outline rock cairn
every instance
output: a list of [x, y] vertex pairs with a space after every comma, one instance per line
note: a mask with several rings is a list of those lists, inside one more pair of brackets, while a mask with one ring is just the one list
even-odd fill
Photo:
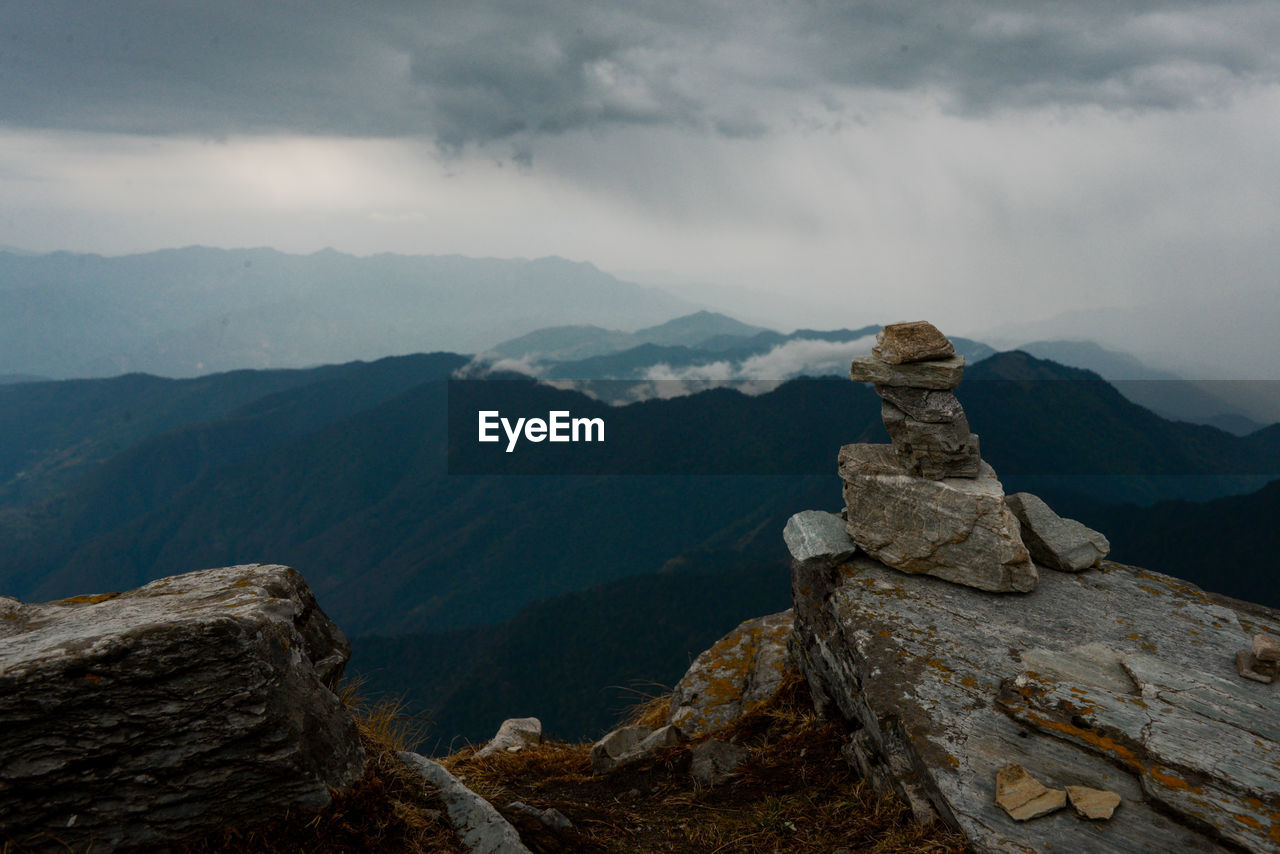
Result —
[[849, 377], [857, 382], [872, 382], [882, 401], [882, 418], [893, 445], [854, 444], [841, 448], [838, 466], [844, 485], [847, 533], [862, 550], [891, 567], [911, 573], [931, 575], [992, 592], [1028, 592], [1037, 585], [1037, 571], [1020, 536], [1019, 523], [1006, 504], [1003, 489], [992, 468], [980, 459], [979, 437], [971, 432], [962, 406], [952, 391], [963, 377], [964, 357], [956, 355], [953, 344], [931, 323], [922, 321], [889, 325], [879, 333], [872, 355], [853, 359]]
[[853, 360], [850, 375], [855, 381], [875, 383], [875, 392], [882, 398], [881, 414], [898, 461], [910, 474], [934, 480], [950, 477], [978, 478], [980, 471], [979, 437], [971, 433], [963, 408], [952, 391], [961, 381], [965, 358], [956, 355], [953, 344], [929, 322], [920, 321], [886, 326], [878, 335], [872, 355]]

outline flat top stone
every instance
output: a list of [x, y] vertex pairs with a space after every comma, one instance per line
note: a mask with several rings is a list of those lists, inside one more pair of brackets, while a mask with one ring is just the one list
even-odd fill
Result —
[[954, 346], [937, 328], [926, 320], [886, 325], [877, 335], [877, 340], [872, 352], [878, 358], [894, 364], [900, 364], [947, 358], [956, 354]]
[[854, 382], [869, 382], [879, 385], [928, 389], [949, 390], [959, 385], [963, 375], [965, 360], [963, 356], [957, 355], [942, 359], [906, 364], [892, 364], [872, 355], [855, 357], [851, 362], [850, 377]]

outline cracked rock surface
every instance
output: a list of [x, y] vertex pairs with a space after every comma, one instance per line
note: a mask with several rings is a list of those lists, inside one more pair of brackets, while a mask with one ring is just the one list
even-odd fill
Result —
[[[1186, 581], [1109, 562], [1082, 573], [1045, 573], [1035, 590], [1014, 599], [894, 570], [860, 554], [837, 566], [815, 559], [793, 562], [796, 653], [817, 701], [842, 715], [856, 730], [849, 747], [870, 778], [909, 797], [923, 797], [979, 851], [1197, 852], [1239, 850], [1280, 851], [1280, 690], [1238, 677], [1233, 656], [1255, 634], [1280, 635], [1280, 614], [1267, 609], [1226, 607]], [[1019, 824], [994, 802], [996, 772], [1012, 762], [1030, 769], [1047, 788], [1079, 786], [1115, 792], [1125, 803], [1108, 822], [1082, 821], [1069, 809]]]
[[5, 838], [37, 850], [85, 849], [104, 852], [187, 839], [228, 826], [260, 822], [294, 808], [320, 808], [330, 801], [330, 788], [343, 789], [361, 778], [366, 761], [353, 718], [333, 692], [350, 650], [345, 637], [319, 608], [301, 575], [289, 567], [258, 564], [208, 570], [163, 578], [127, 593], [84, 596], [39, 605], [0, 600], [0, 827]]

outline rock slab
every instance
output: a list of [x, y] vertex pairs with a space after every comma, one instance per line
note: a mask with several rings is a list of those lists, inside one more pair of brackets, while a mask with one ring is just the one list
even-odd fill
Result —
[[929, 575], [990, 592], [1025, 592], [1035, 588], [1038, 574], [1019, 535], [1019, 524], [1005, 504], [1003, 488], [990, 466], [982, 462], [978, 478], [950, 478], [937, 481], [912, 477], [898, 465], [892, 446], [856, 444], [842, 447], [839, 458], [839, 473], [844, 482], [847, 533], [860, 549], [885, 564], [908, 573]]
[[883, 386], [908, 387], [918, 389], [950, 390], [958, 386], [962, 378], [965, 361], [963, 356], [955, 356], [937, 361], [918, 362], [909, 364], [891, 364], [873, 356], [854, 357], [851, 364], [850, 377], [854, 382], [869, 382]]
[[669, 721], [693, 738], [723, 727], [772, 698], [788, 673], [794, 668], [787, 646], [792, 627], [793, 612], [789, 610], [743, 623], [701, 654], [675, 687], [669, 709]]
[[[1015, 602], [925, 576], [905, 575], [861, 554], [838, 568], [812, 560], [794, 562], [795, 643], [801, 666], [817, 701], [856, 728], [853, 748], [873, 773], [902, 794], [922, 793], [942, 817], [960, 829], [976, 851], [1204, 852], [1280, 850], [1280, 690], [1236, 677], [1231, 664], [1235, 651], [1255, 633], [1280, 634], [1280, 614], [1264, 609], [1234, 610], [1178, 579], [1105, 561], [1089, 573], [1045, 573], [1036, 589]], [[1010, 762], [1032, 769], [1046, 787], [1084, 786], [1112, 791], [1125, 802], [1108, 822], [1083, 821], [1066, 810], [1026, 823], [1015, 823], [995, 802], [990, 781]]]
[[492, 805], [468, 788], [440, 764], [412, 752], [402, 751], [398, 755], [407, 766], [438, 790], [445, 805], [448, 818], [471, 854], [531, 854], [516, 830]]
[[1094, 566], [1109, 554], [1110, 544], [1106, 537], [1075, 520], [1061, 518], [1040, 498], [1030, 493], [1023, 492], [1010, 495], [1005, 500], [1020, 523], [1022, 539], [1035, 562], [1059, 571], [1077, 572]]
[[171, 576], [125, 593], [85, 596], [44, 604], [0, 603], [0, 824], [7, 838], [36, 850], [92, 847], [96, 853], [136, 847], [157, 847], [242, 824], [257, 823], [290, 810], [324, 807], [332, 789], [344, 789], [362, 777], [365, 758], [353, 718], [332, 691], [350, 653], [345, 637], [320, 609], [300, 573], [285, 566], [245, 565]]

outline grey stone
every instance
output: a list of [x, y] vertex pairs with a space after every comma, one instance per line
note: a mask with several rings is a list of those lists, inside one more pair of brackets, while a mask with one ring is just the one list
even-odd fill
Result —
[[783, 538], [793, 558], [802, 561], [814, 560], [836, 565], [852, 557], [858, 549], [847, 533], [844, 519], [838, 515], [821, 511], [803, 511], [790, 517], [784, 527]]
[[956, 583], [992, 592], [1027, 592], [1036, 586], [1038, 574], [1019, 536], [1018, 523], [1005, 504], [1003, 490], [993, 470], [984, 462], [977, 478], [950, 478], [936, 481], [909, 476], [896, 461], [891, 445], [846, 445], [840, 451], [839, 470], [844, 483], [848, 533], [860, 549], [883, 563], [908, 573], [932, 575]]
[[610, 732], [593, 744], [589, 754], [594, 773], [604, 773], [611, 770], [628, 757], [638, 755], [640, 746], [646, 738], [652, 734], [654, 728], [638, 725], [621, 727]]
[[793, 612], [789, 610], [743, 623], [699, 656], [674, 688], [668, 719], [694, 738], [721, 728], [774, 697], [785, 676], [794, 669], [787, 647], [792, 625]]
[[680, 744], [687, 739], [685, 733], [677, 726], [669, 724], [655, 729], [638, 725], [621, 727], [607, 734], [593, 745], [590, 752], [590, 759], [594, 773], [601, 774], [644, 758], [662, 749]]
[[916, 420], [885, 399], [882, 403], [882, 419], [900, 464], [909, 474], [935, 480], [951, 477], [975, 478], [979, 475], [981, 462], [978, 437], [970, 432], [967, 420], [963, 415], [951, 422], [926, 422]]
[[1109, 554], [1110, 544], [1106, 537], [1075, 520], [1061, 518], [1039, 498], [1031, 493], [1022, 492], [1007, 496], [1006, 502], [1020, 522], [1022, 539], [1036, 563], [1061, 571], [1076, 572], [1094, 566]]
[[531, 854], [514, 827], [490, 804], [463, 784], [440, 764], [412, 752], [402, 751], [398, 755], [407, 766], [438, 790], [450, 822], [458, 833], [461, 840], [471, 854]]
[[1258, 633], [1253, 636], [1252, 643], [1253, 656], [1260, 662], [1280, 662], [1280, 638], [1264, 633]]
[[1066, 791], [1069, 800], [1073, 808], [1080, 817], [1092, 820], [1105, 820], [1110, 819], [1121, 802], [1120, 794], [1108, 790], [1098, 789], [1089, 787], [1068, 785]]
[[5, 838], [18, 845], [54, 838], [79, 851], [91, 844], [95, 852], [164, 845], [303, 809], [317, 809], [329, 803], [331, 789], [345, 789], [362, 777], [365, 759], [354, 720], [333, 692], [350, 650], [340, 630], [325, 616], [299, 572], [284, 566], [250, 565], [208, 570], [163, 578], [127, 593], [85, 596], [37, 605], [4, 601], [0, 621], [0, 822]]
[[691, 751], [691, 775], [696, 784], [706, 787], [713, 787], [725, 782], [746, 759], [749, 751], [739, 745], [713, 738], [702, 742], [694, 746]]
[[898, 365], [890, 364], [873, 356], [854, 357], [851, 364], [850, 377], [854, 382], [868, 382], [879, 385], [944, 390], [950, 390], [959, 385], [963, 374], [965, 361], [963, 356], [954, 356], [941, 360]]
[[518, 752], [524, 748], [541, 744], [542, 738], [542, 727], [539, 719], [534, 717], [504, 720], [493, 739], [475, 753], [475, 758], [482, 758], [501, 752]]
[[1067, 800], [1067, 791], [1047, 788], [1020, 765], [1012, 763], [1001, 768], [996, 775], [995, 802], [1016, 821], [1026, 821], [1048, 815], [1064, 807]]
[[887, 362], [896, 364], [909, 363], [947, 358], [955, 354], [954, 346], [937, 328], [926, 320], [886, 325], [878, 334], [872, 351], [875, 356]]
[[882, 385], [875, 385], [875, 391], [883, 400], [887, 400], [916, 420], [929, 423], [945, 423], [952, 422], [964, 417], [964, 410], [954, 393], [949, 391]]
[[[858, 729], [864, 760], [887, 786], [922, 791], [944, 819], [958, 827], [976, 851], [1200, 852], [1233, 850], [1276, 851], [1280, 826], [1280, 690], [1237, 678], [1225, 668], [1244, 637], [1257, 633], [1280, 634], [1280, 615], [1266, 609], [1235, 611], [1182, 580], [1105, 561], [1092, 573], [1044, 573], [1036, 589], [1014, 601], [922, 576], [909, 576], [861, 555], [834, 569], [816, 572], [800, 561], [793, 564], [796, 652], [816, 700]], [[1108, 822], [1081, 821], [1068, 810], [1018, 825], [994, 802], [991, 782], [999, 769], [1013, 762], [1031, 770], [1049, 788], [1083, 785], [1115, 792], [1125, 803]]]

